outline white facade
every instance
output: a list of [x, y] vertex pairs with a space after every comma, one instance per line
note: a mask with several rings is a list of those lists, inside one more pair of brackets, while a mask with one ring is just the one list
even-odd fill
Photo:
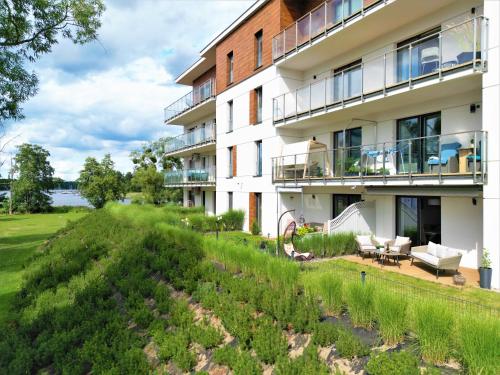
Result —
[[[479, 268], [483, 246], [491, 253], [494, 288], [500, 288], [500, 127], [500, 2], [493, 0], [467, 0], [432, 2], [394, 0], [383, 2], [338, 30], [317, 39], [275, 61], [273, 65], [225, 90], [216, 97], [215, 112], [217, 125], [216, 158], [216, 214], [232, 208], [246, 211], [245, 230], [249, 230], [250, 194], [261, 193], [261, 229], [263, 235], [277, 236], [277, 218], [285, 211], [295, 209], [283, 221], [302, 218], [308, 223], [320, 225], [335, 217], [334, 198], [355, 195], [364, 201], [373, 201], [374, 214], [367, 224], [377, 236], [392, 238], [403, 233], [405, 220], [418, 220], [419, 241], [440, 238], [441, 244], [462, 250], [461, 267]], [[441, 124], [437, 135], [416, 141], [409, 147], [421, 147], [418, 162], [411, 158], [416, 151], [394, 151], [406, 138], [399, 133], [401, 120], [435, 113]], [[336, 156], [334, 134], [353, 128], [361, 128], [359, 153], [373, 156], [360, 157], [355, 167], [361, 170], [365, 162], [365, 174], [338, 175], [338, 161], [345, 169], [346, 161]], [[322, 143], [330, 150], [310, 165], [287, 169], [282, 157], [283, 145], [313, 139]], [[354, 62], [361, 67], [359, 75], [351, 79], [361, 81], [361, 94], [335, 103], [335, 76], [342, 74], [343, 83], [351, 68], [338, 68]], [[249, 125], [250, 92], [259, 87], [263, 89], [262, 124]], [[411, 46], [423, 44], [418, 53], [418, 62], [407, 74], [401, 71], [403, 55], [398, 53], [412, 37]], [[456, 154], [445, 164], [432, 167], [430, 154], [437, 159], [454, 143]], [[416, 218], [400, 206], [406, 196], [418, 203]], [[257, 141], [262, 141], [262, 176], [257, 176]], [[230, 176], [230, 147], [236, 147], [236, 175]], [[413, 69], [424, 69], [421, 75], [400, 83], [402, 74], [414, 75]], [[233, 125], [230, 131], [228, 104], [233, 101]], [[425, 74], [425, 66], [429, 61], [440, 67]], [[435, 37], [436, 44], [425, 46], [426, 38]], [[320, 172], [315, 175], [305, 173], [313, 168]], [[412, 172], [415, 164], [423, 170]]]

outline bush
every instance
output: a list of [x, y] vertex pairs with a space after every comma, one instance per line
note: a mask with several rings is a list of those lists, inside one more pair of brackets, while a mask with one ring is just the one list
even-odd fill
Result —
[[384, 375], [388, 374], [395, 375], [420, 375], [419, 362], [416, 356], [406, 351], [401, 351], [399, 352], [391, 352], [393, 353], [384, 352], [376, 355], [372, 355], [366, 366], [366, 371], [371, 375]]
[[222, 215], [222, 222], [225, 229], [225, 230], [230, 231], [242, 230], [243, 228], [244, 221], [245, 217], [245, 212], [241, 210], [230, 210], [223, 214]]
[[352, 323], [356, 326], [360, 326], [369, 329], [373, 328], [373, 321], [374, 315], [373, 311], [374, 287], [370, 284], [365, 284], [358, 282], [353, 282], [347, 285], [345, 294], [349, 313]]
[[349, 254], [355, 254], [357, 250], [357, 247], [355, 239], [355, 234], [350, 232], [338, 233], [332, 235], [316, 234], [314, 233], [306, 235], [301, 238], [299, 237], [295, 243], [299, 251], [308, 252], [312, 252], [317, 257], [331, 257]]
[[331, 346], [333, 344], [338, 340], [340, 333], [339, 326], [330, 322], [321, 322], [314, 327], [312, 341], [316, 344], [325, 347]]
[[374, 307], [375, 315], [378, 322], [378, 326], [380, 334], [385, 342], [389, 345], [397, 344], [403, 340], [407, 325], [408, 318], [406, 313], [408, 300], [401, 296], [392, 294], [388, 291], [381, 290], [375, 294]]
[[500, 357], [499, 353], [500, 343], [500, 320], [489, 317], [477, 317], [468, 315], [460, 319], [458, 326], [458, 347], [461, 353], [460, 358], [468, 374], [478, 374], [491, 375], [500, 373]]
[[252, 346], [260, 360], [267, 364], [273, 364], [279, 356], [287, 354], [288, 344], [280, 328], [272, 324], [272, 322], [268, 319], [259, 319], [257, 322], [257, 328], [252, 342]]
[[303, 355], [293, 360], [292, 360], [286, 356], [282, 356], [278, 359], [274, 370], [274, 374], [279, 375], [326, 375], [330, 374], [328, 367], [321, 360], [318, 355], [318, 348], [316, 345], [310, 344], [304, 351]]
[[252, 223], [251, 227], [251, 231], [252, 235], [259, 235], [261, 233], [261, 229], [256, 219]]
[[343, 305], [342, 298], [342, 290], [343, 282], [340, 276], [336, 275], [332, 273], [325, 273], [320, 276], [318, 283], [318, 292], [322, 300], [324, 306], [329, 314], [331, 314], [335, 316], [339, 316], [342, 312]]
[[362, 343], [359, 338], [350, 331], [344, 328], [339, 330], [339, 336], [336, 342], [336, 349], [341, 357], [350, 358], [357, 357], [361, 357], [369, 354], [370, 350], [367, 346]]
[[437, 301], [422, 301], [414, 306], [414, 327], [420, 347], [423, 359], [437, 364], [445, 362], [449, 355], [450, 351], [450, 345], [452, 338], [452, 332], [454, 324], [453, 315], [447, 305], [436, 300]]
[[213, 359], [215, 363], [223, 365], [227, 365], [235, 374], [248, 375], [259, 375], [263, 372], [260, 367], [255, 358], [252, 357], [248, 352], [244, 351], [238, 351], [238, 349], [234, 347], [227, 346], [215, 350], [213, 355]]
[[190, 335], [192, 340], [200, 344], [206, 349], [210, 349], [220, 345], [223, 339], [223, 336], [221, 332], [215, 328], [209, 325], [207, 321], [201, 326], [197, 325], [193, 325], [190, 329]]

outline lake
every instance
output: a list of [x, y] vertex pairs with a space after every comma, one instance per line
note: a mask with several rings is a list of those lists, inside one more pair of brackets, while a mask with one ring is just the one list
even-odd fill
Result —
[[[50, 195], [53, 201], [52, 205], [55, 207], [62, 206], [78, 206], [91, 207], [88, 201], [80, 195], [78, 191], [74, 190], [53, 190]], [[131, 200], [127, 198], [120, 203], [126, 204], [130, 204]], [[10, 192], [5, 192], [8, 198]]]

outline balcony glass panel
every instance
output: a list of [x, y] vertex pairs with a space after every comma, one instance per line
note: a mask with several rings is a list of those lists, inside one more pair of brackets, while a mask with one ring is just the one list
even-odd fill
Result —
[[327, 80], [322, 80], [311, 84], [311, 110], [314, 110], [325, 106], [325, 93]]
[[311, 12], [311, 38], [314, 38], [323, 33], [325, 29], [325, 16], [326, 6], [327, 5], [323, 4], [318, 8], [316, 9]]
[[215, 127], [215, 123], [209, 123], [202, 127], [198, 128], [180, 135], [176, 137], [169, 140], [166, 144], [165, 148], [165, 152], [168, 153], [178, 151], [187, 148], [206, 143], [211, 141], [215, 141], [215, 136], [216, 132]]
[[166, 185], [178, 185], [183, 184], [187, 185], [192, 184], [202, 184], [215, 182], [215, 167], [208, 167], [210, 168], [191, 169], [172, 171], [165, 172], [164, 177], [164, 181]]
[[192, 91], [165, 108], [164, 112], [165, 116], [165, 122], [194, 107], [215, 95], [215, 79], [210, 79], [201, 85], [197, 87]]
[[284, 40], [285, 48], [285, 53], [287, 53], [295, 49], [297, 44], [296, 42], [297, 32], [297, 24], [293, 23], [289, 28], [285, 29], [285, 42]]
[[483, 183], [486, 172], [486, 156], [487, 136], [486, 132], [480, 131], [465, 132], [404, 139], [391, 142], [340, 148], [326, 151], [318, 151], [307, 154], [288, 155], [272, 159], [274, 182], [280, 182], [310, 181], [315, 179], [328, 180], [374, 178], [437, 178], [444, 179], [454, 177], [470, 178], [475, 182]]
[[309, 41], [310, 37], [310, 19], [309, 14], [297, 21], [296, 25], [297, 29], [297, 46], [299, 46]]

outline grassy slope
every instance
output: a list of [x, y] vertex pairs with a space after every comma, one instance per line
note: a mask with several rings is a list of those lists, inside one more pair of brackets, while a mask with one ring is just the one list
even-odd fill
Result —
[[343, 266], [358, 272], [365, 271], [369, 274], [404, 283], [416, 287], [434, 291], [437, 293], [444, 294], [449, 296], [466, 300], [500, 309], [500, 299], [499, 294], [493, 291], [489, 291], [471, 287], [461, 289], [454, 287], [448, 286], [425, 280], [420, 279], [410, 276], [403, 275], [398, 273], [387, 271], [373, 267], [354, 263], [341, 259], [307, 264], [306, 269], [315, 272], [326, 272], [332, 269], [332, 264], [336, 263]]
[[0, 215], [0, 322], [6, 318], [9, 305], [13, 297], [18, 290], [22, 279], [23, 269], [23, 265], [41, 244], [55, 232], [65, 226], [68, 221], [78, 219], [86, 214], [82, 212], [72, 212], [68, 213], [39, 214], [27, 215], [16, 215], [12, 216], [4, 215]]

